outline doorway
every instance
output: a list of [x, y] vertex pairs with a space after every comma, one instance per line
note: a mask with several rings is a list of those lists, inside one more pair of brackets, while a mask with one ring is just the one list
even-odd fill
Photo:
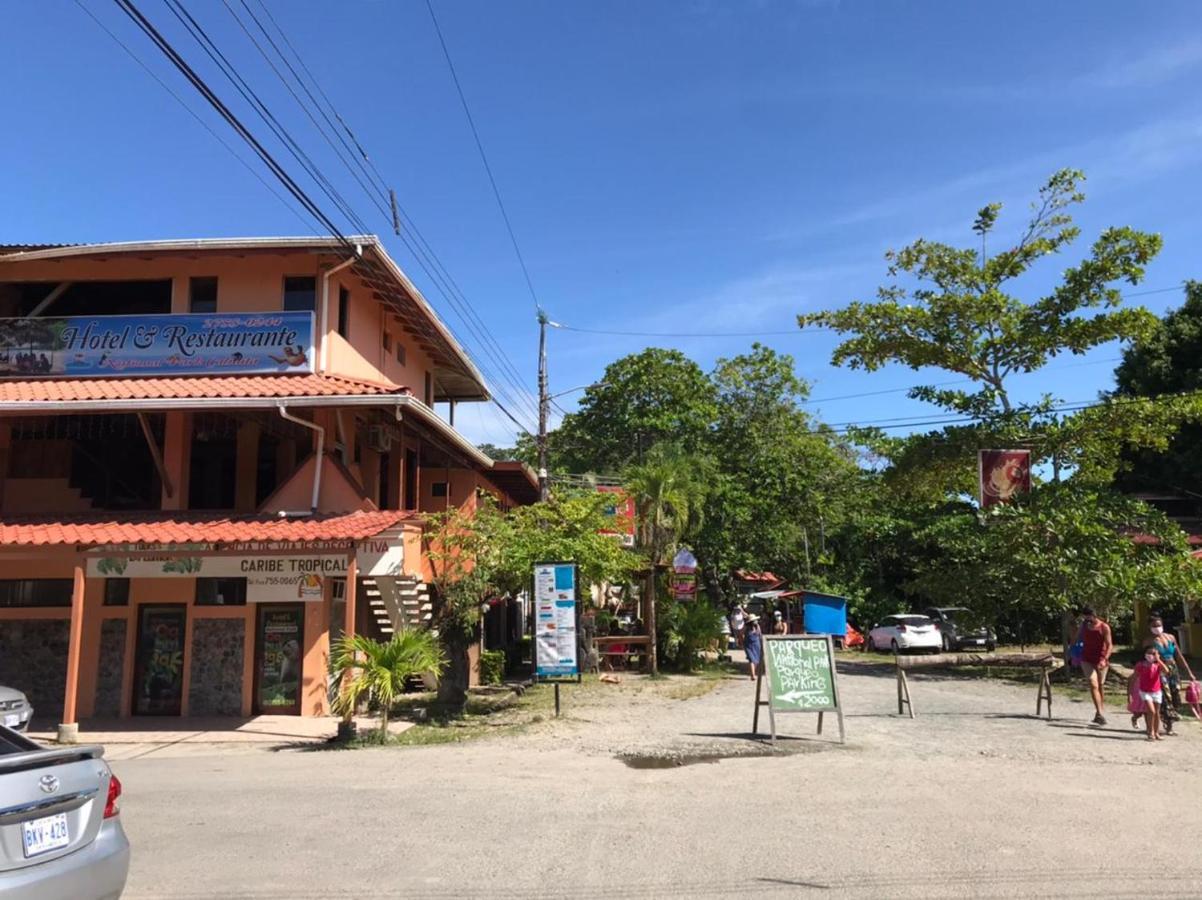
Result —
[[181, 712], [183, 677], [184, 645], [186, 634], [187, 607], [183, 603], [157, 606], [140, 606], [138, 610], [138, 625], [135, 661], [133, 711], [135, 715], [179, 716]]
[[304, 606], [300, 604], [272, 604], [258, 604], [256, 638], [254, 708], [256, 714], [276, 714], [299, 715], [301, 710], [301, 697], [304, 625]]

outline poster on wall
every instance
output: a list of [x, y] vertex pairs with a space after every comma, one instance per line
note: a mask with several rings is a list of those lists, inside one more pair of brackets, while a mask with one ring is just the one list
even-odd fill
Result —
[[314, 372], [314, 329], [312, 312], [272, 312], [268, 313], [240, 313], [9, 318], [0, 319], [0, 377], [103, 377], [198, 374], [289, 374]]
[[1019, 495], [1031, 493], [1030, 450], [978, 450], [979, 468], [980, 505], [984, 510], [996, 504], [1009, 502]]
[[538, 678], [573, 676], [579, 673], [577, 647], [577, 568], [575, 563], [538, 563], [534, 568], [535, 671]]
[[635, 547], [635, 533], [636, 511], [634, 500], [623, 487], [611, 485], [597, 485], [597, 491], [607, 496], [610, 501], [604, 508], [604, 513], [607, 518], [607, 527], [601, 533], [618, 539], [622, 547], [631, 548]]
[[303, 636], [303, 615], [295, 608], [264, 611], [261, 615], [260, 654], [260, 666], [258, 676], [258, 706], [264, 710], [295, 707], [298, 702], [301, 674], [301, 647]]

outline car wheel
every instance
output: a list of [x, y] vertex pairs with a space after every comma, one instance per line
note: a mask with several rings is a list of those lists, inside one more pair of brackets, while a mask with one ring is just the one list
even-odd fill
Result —
[[897, 640], [893, 639], [891, 642], [891, 647], [892, 651], [895, 655], [900, 652], [900, 648]]
[[952, 648], [951, 638], [946, 634], [942, 636], [942, 652], [950, 652]]

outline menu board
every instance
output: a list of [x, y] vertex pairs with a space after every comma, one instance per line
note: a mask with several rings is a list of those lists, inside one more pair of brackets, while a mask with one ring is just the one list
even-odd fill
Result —
[[575, 563], [544, 563], [534, 566], [535, 648], [535, 671], [537, 677], [573, 676], [578, 673], [577, 630], [577, 569]]

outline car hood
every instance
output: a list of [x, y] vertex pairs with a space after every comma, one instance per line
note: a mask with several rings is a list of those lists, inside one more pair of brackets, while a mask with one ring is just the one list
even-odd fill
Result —
[[17, 689], [0, 685], [0, 702], [16, 700], [26, 700], [25, 694]]

